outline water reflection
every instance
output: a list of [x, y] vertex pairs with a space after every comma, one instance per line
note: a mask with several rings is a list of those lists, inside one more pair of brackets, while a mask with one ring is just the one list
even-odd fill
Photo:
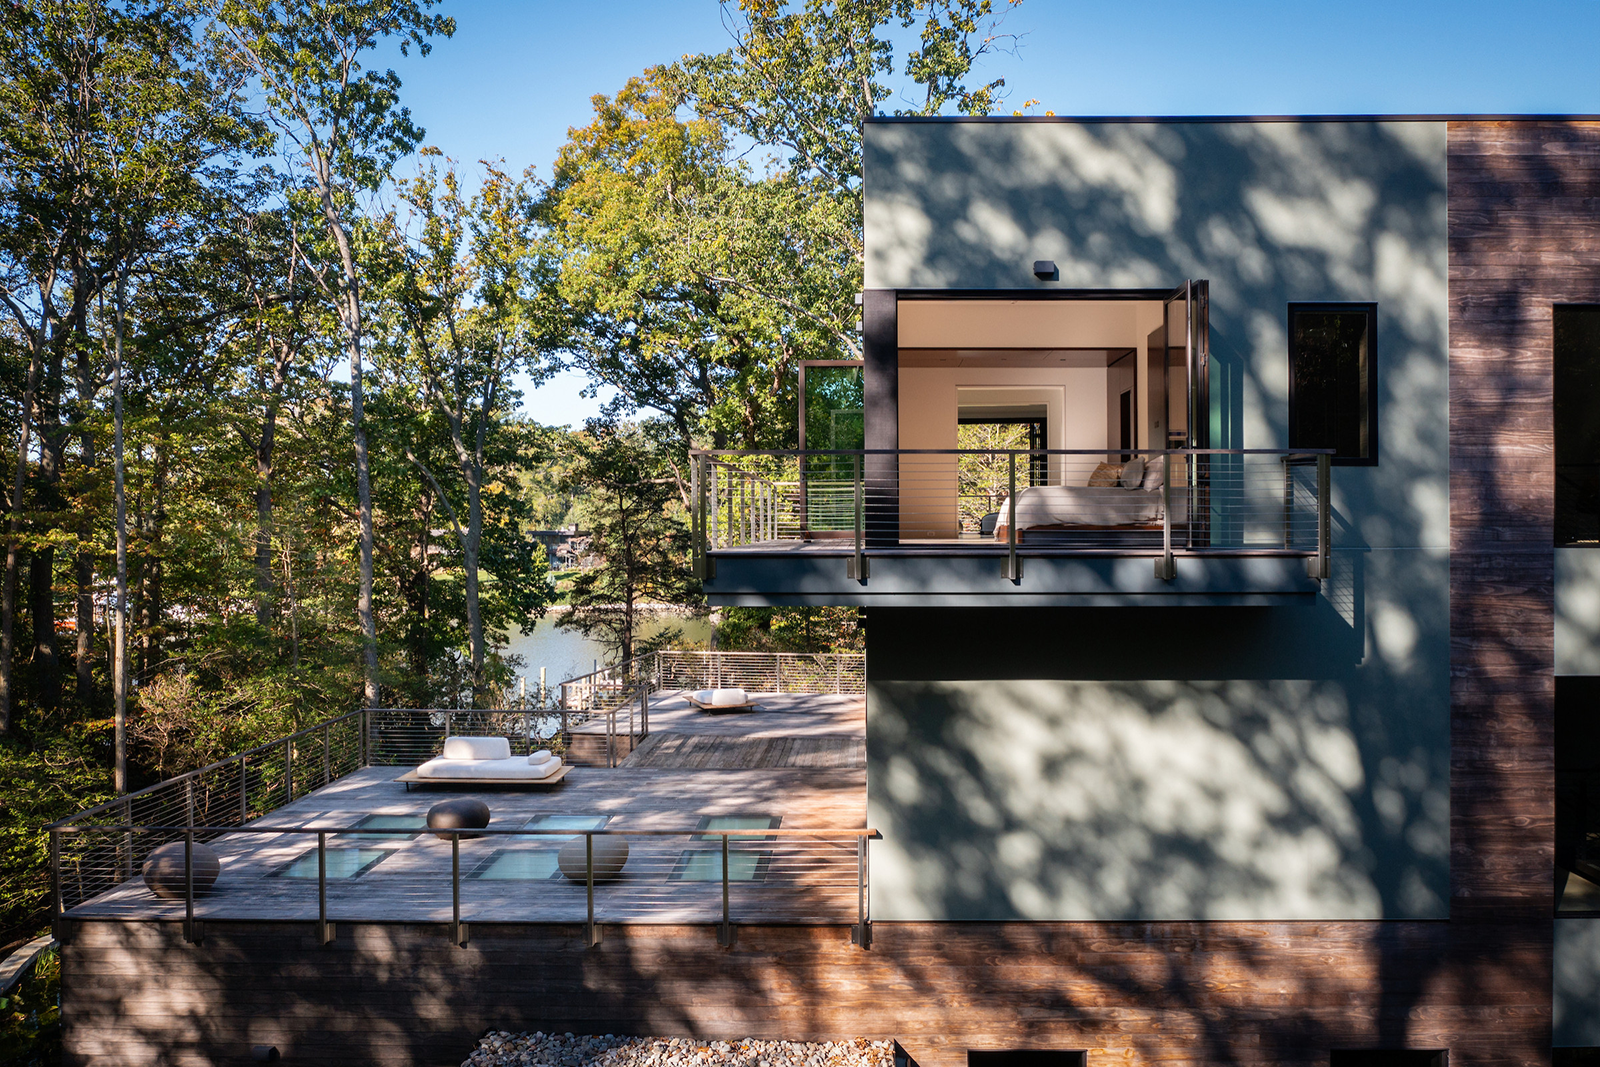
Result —
[[[552, 610], [528, 635], [513, 634], [509, 641], [509, 652], [521, 657], [522, 663], [519, 673], [527, 678], [530, 694], [537, 685], [540, 667], [545, 667], [547, 683], [553, 687], [560, 681], [591, 672], [597, 663], [605, 666], [607, 657], [602, 645], [575, 631], [558, 629], [555, 623], [560, 614]], [[708, 618], [668, 613], [649, 615], [640, 629], [640, 637], [648, 638], [667, 628], [682, 629], [681, 647], [708, 647], [713, 628]]]

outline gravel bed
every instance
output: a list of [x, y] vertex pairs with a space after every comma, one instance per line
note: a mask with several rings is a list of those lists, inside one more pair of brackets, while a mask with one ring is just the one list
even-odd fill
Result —
[[814, 1043], [747, 1038], [733, 1041], [706, 1041], [684, 1038], [650, 1038], [598, 1035], [491, 1032], [483, 1038], [461, 1067], [893, 1067], [893, 1042], [861, 1039]]

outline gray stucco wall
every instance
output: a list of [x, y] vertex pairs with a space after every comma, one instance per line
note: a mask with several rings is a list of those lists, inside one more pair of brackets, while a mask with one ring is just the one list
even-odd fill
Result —
[[[885, 919], [1443, 918], [1448, 894], [1448, 422], [1445, 126], [1441, 123], [883, 123], [866, 127], [867, 286], [990, 289], [1171, 287], [1191, 277], [1211, 281], [1212, 440], [1215, 447], [1287, 446], [1286, 304], [1292, 301], [1377, 301], [1380, 464], [1334, 469], [1334, 576], [1305, 608], [871, 610], [869, 621], [869, 818], [886, 836], [873, 850], [874, 916]], [[1060, 281], [1034, 280], [1031, 262], [1055, 259]]]
[[1553, 1044], [1557, 1047], [1600, 1047], [1600, 918], [1562, 918], [1554, 920], [1553, 981]]

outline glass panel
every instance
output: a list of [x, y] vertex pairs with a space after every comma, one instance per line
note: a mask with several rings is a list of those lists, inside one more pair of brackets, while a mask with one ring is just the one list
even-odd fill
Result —
[[[525, 824], [525, 828], [543, 830], [573, 830], [578, 831], [603, 829], [609, 820], [609, 816], [601, 815], [561, 814], [549, 814], [535, 817]], [[541, 835], [537, 840], [560, 841], [569, 840], [576, 835]]]
[[[781, 818], [762, 815], [725, 816], [709, 817], [702, 820], [701, 829], [714, 831], [723, 830], [750, 829], [768, 830], [777, 828], [781, 822]], [[763, 839], [766, 835], [729, 835], [730, 841]], [[721, 834], [713, 838], [705, 838], [720, 841]]]
[[832, 449], [858, 450], [864, 448], [864, 401], [863, 368], [856, 366], [833, 367], [810, 365], [805, 368], [805, 447], [809, 450]]
[[[683, 853], [673, 878], [683, 881], [721, 881], [723, 876], [722, 867], [722, 853], [719, 849], [690, 850]], [[757, 881], [763, 879], [772, 854], [766, 851], [735, 850], [729, 852], [728, 881]]]
[[[326, 848], [326, 876], [328, 880], [357, 878], [393, 853], [393, 849], [339, 848]], [[317, 880], [318, 876], [318, 851], [313, 848], [278, 870], [275, 876], [288, 878]]]
[[485, 864], [470, 874], [469, 878], [484, 880], [544, 880], [553, 877], [558, 869], [557, 853], [556, 849], [530, 850], [505, 850], [492, 855]]
[[1296, 310], [1291, 314], [1290, 343], [1292, 413], [1290, 448], [1334, 448], [1338, 458], [1367, 458], [1366, 375], [1370, 315], [1364, 310]]
[[410, 840], [417, 836], [416, 832], [426, 828], [426, 816], [411, 814], [396, 815], [372, 814], [363, 817], [351, 825], [362, 829], [407, 831], [387, 834], [341, 834], [336, 836], [340, 839], [374, 842], [382, 840]]
[[[862, 367], [809, 365], [804, 368], [804, 448], [808, 450], [859, 450], [864, 448], [864, 383]], [[808, 457], [804, 474], [806, 529], [812, 531], [842, 531], [854, 529], [854, 464], [852, 456]]]
[[1554, 400], [1556, 487], [1555, 492], [1555, 544], [1600, 544], [1600, 307], [1558, 307], [1554, 308]]
[[1567, 676], [1555, 678], [1556, 874], [1559, 913], [1600, 913], [1600, 716], [1594, 712], [1600, 697], [1600, 678]]

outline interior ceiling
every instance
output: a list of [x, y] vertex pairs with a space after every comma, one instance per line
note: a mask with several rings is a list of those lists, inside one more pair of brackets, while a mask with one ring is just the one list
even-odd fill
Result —
[[1029, 368], [1060, 367], [1103, 368], [1132, 353], [1133, 348], [1091, 349], [928, 349], [900, 348], [898, 364], [902, 367], [1025, 367]]

